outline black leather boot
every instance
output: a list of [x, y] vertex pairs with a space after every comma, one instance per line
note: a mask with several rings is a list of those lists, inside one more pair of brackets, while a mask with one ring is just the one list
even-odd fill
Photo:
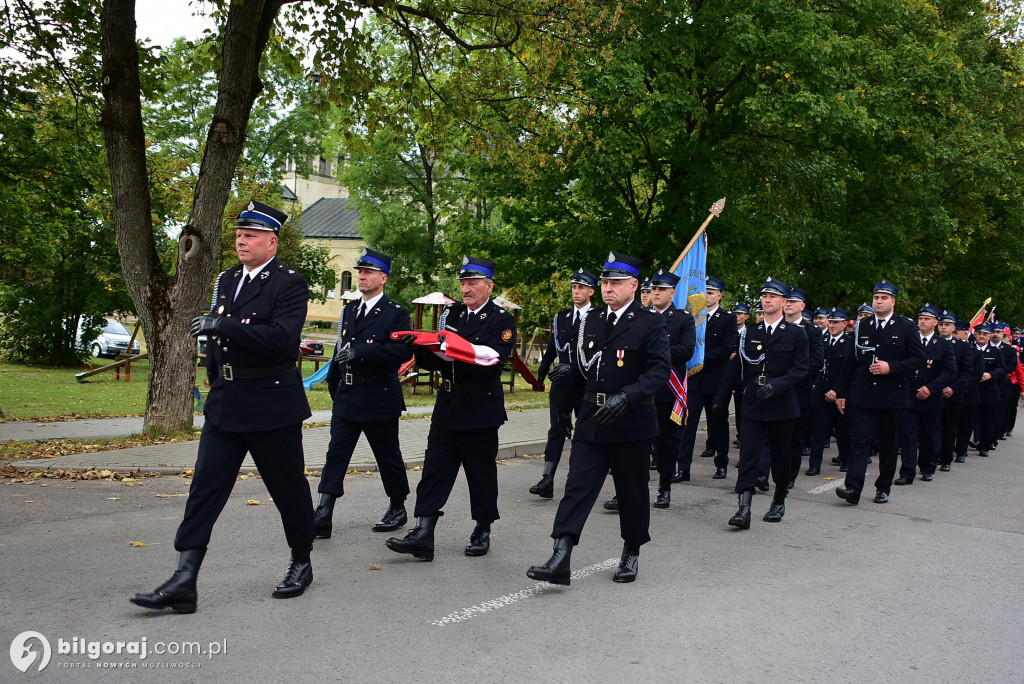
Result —
[[737, 527], [744, 530], [749, 529], [751, 521], [751, 505], [753, 494], [753, 490], [747, 490], [738, 494], [738, 499], [739, 507], [737, 511], [728, 522], [729, 525]]
[[307, 587], [311, 585], [313, 578], [310, 556], [312, 545], [302, 548], [292, 548], [291, 560], [284, 579], [275, 588], [272, 595], [275, 598], [291, 598], [301, 596]]
[[486, 555], [489, 549], [490, 523], [478, 523], [475, 527], [472, 533], [468, 544], [465, 549], [465, 555], [470, 556], [481, 556]]
[[624, 544], [619, 566], [616, 572], [613, 576], [613, 581], [621, 583], [626, 583], [635, 581], [637, 575], [638, 567], [639, 547], [634, 547], [627, 543]]
[[407, 511], [404, 506], [404, 502], [391, 501], [389, 507], [381, 520], [373, 525], [372, 531], [379, 532], [395, 531], [407, 523], [408, 519]]
[[785, 513], [785, 496], [779, 498], [778, 492], [774, 498], [768, 511], [763, 517], [763, 521], [768, 522], [780, 522]]
[[432, 561], [434, 554], [434, 531], [439, 515], [435, 514], [431, 516], [422, 516], [418, 518], [416, 526], [402, 539], [394, 537], [388, 539], [384, 544], [391, 550], [399, 553], [410, 554], [421, 560]]
[[129, 601], [139, 606], [159, 610], [169, 607], [175, 611], [183, 613], [194, 613], [197, 608], [197, 591], [196, 584], [197, 574], [206, 552], [206, 548], [197, 548], [179, 552], [176, 570], [170, 579], [151, 593], [133, 595]]
[[667, 477], [662, 475], [659, 479], [659, 487], [657, 496], [653, 506], [657, 508], [665, 509], [670, 507], [671, 499], [671, 490], [672, 476]]
[[570, 561], [573, 544], [572, 536], [562, 536], [555, 540], [553, 548], [554, 552], [550, 559], [543, 566], [531, 566], [527, 572], [528, 577], [533, 579], [566, 586], [570, 585], [571, 579]]
[[529, 492], [537, 495], [543, 498], [553, 498], [554, 486], [554, 474], [558, 464], [545, 460], [542, 478], [536, 485], [530, 487]]
[[326, 539], [331, 537], [333, 524], [332, 522], [333, 510], [336, 499], [335, 495], [321, 493], [318, 505], [314, 511], [314, 525], [316, 537]]

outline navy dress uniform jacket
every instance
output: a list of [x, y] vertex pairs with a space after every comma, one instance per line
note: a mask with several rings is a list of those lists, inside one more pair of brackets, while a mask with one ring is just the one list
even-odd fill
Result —
[[[545, 378], [556, 357], [560, 364], [570, 364], [576, 352], [574, 346], [578, 335], [579, 325], [572, 325], [575, 307], [569, 307], [558, 312], [553, 322], [553, 332], [549, 340], [538, 370], [538, 378]], [[552, 383], [549, 395], [549, 401], [556, 412], [566, 413], [576, 410], [582, 399], [582, 385], [561, 381]]]
[[994, 404], [1001, 401], [999, 384], [999, 378], [1006, 374], [1003, 354], [1001, 350], [990, 344], [981, 350], [983, 363], [982, 373], [991, 373], [991, 379], [979, 382], [980, 404]]
[[823, 364], [814, 383], [813, 392], [815, 400], [824, 402], [824, 396], [830, 391], [837, 390], [840, 381], [843, 377], [847, 367], [852, 361], [854, 354], [854, 346], [852, 333], [843, 332], [834, 344], [830, 344], [831, 336], [824, 337], [823, 348]]
[[[840, 398], [847, 399], [854, 407], [866, 409], [910, 409], [910, 386], [915, 372], [925, 367], [926, 358], [917, 325], [905, 317], [893, 314], [883, 330], [877, 330], [874, 319], [865, 319], [860, 323], [858, 343], [863, 347], [875, 347], [874, 351], [856, 349], [850, 370], [837, 391]], [[890, 375], [872, 375], [868, 369], [876, 358], [889, 364]]]
[[714, 395], [722, 381], [731, 356], [737, 347], [738, 324], [735, 315], [719, 307], [707, 320], [704, 335], [704, 360], [702, 370], [691, 377], [688, 386], [689, 390], [709, 395]]
[[983, 355], [976, 345], [968, 341], [952, 338], [952, 342], [957, 366], [957, 377], [952, 386], [954, 394], [946, 403], [961, 403], [967, 405], [975, 405], [980, 403], [980, 391], [979, 384], [984, 371]]
[[[956, 378], [957, 372], [955, 357], [952, 344], [935, 333], [924, 347], [926, 359], [925, 368], [918, 372], [916, 382], [912, 387], [913, 407], [915, 411], [936, 411], [942, 409], [945, 403], [942, 393], [943, 389], [952, 385]], [[931, 394], [928, 399], [922, 400], [916, 398], [916, 390], [922, 386], [927, 387]]]
[[[327, 386], [337, 386], [333, 407], [334, 414], [352, 422], [368, 422], [398, 418], [406, 408], [398, 374], [399, 368], [413, 356], [406, 346], [389, 338], [392, 332], [411, 330], [410, 316], [405, 308], [384, 295], [356, 326], [356, 318], [361, 298], [349, 303], [343, 309], [338, 350], [348, 344], [356, 356], [344, 365], [332, 361], [327, 377]], [[381, 378], [373, 382], [359, 382], [363, 378]]]
[[823, 367], [824, 351], [823, 339], [819, 328], [810, 324], [800, 323], [787, 323], [791, 326], [799, 327], [806, 335], [808, 342], [808, 362], [807, 375], [797, 386], [797, 392], [802, 410], [811, 406], [814, 381]]
[[[232, 301], [244, 270], [240, 264], [221, 273], [216, 282], [212, 313], [223, 316], [217, 337], [209, 340], [207, 347], [207, 376], [212, 384], [203, 413], [222, 432], [244, 432], [276, 429], [305, 421], [311, 414], [299, 371], [295, 365], [298, 358], [301, 330], [306, 318], [308, 299], [308, 286], [303, 276], [274, 257], [263, 268], [255, 279], [243, 288], [236, 300]], [[274, 368], [291, 363], [291, 367], [272, 377], [226, 380], [221, 367], [229, 365], [233, 370]]]
[[[617, 321], [609, 336], [605, 337], [606, 306], [590, 310], [581, 327], [577, 344], [582, 344], [583, 358], [574, 359], [577, 372], [572, 375], [572, 382], [585, 383], [585, 392], [610, 396], [624, 391], [630, 401], [627, 413], [609, 425], [599, 425], [593, 420], [598, 407], [594, 402], [584, 400], [576, 426], [575, 438], [591, 442], [610, 443], [653, 439], [658, 433], [658, 423], [653, 397], [668, 381], [670, 373], [669, 339], [663, 316], [641, 307], [636, 300], [618, 312]], [[589, 370], [584, 367], [583, 363], [589, 363]]]
[[[696, 332], [694, 319], [688, 312], [676, 308], [674, 304], [669, 304], [665, 311], [660, 313], [664, 318], [669, 341], [670, 360], [671, 366], [675, 369], [681, 380], [686, 378], [686, 367], [687, 363], [693, 355], [696, 345]], [[675, 395], [666, 383], [655, 394], [656, 403], [674, 403], [676, 399]]]
[[442, 313], [444, 324], [442, 330], [453, 332], [474, 345], [488, 346], [499, 354], [499, 362], [490, 366], [483, 366], [461, 361], [444, 360], [432, 351], [417, 350], [416, 355], [418, 367], [441, 372], [442, 379], [431, 421], [453, 432], [500, 426], [507, 420], [501, 376], [503, 366], [511, 354], [516, 336], [516, 324], [513, 315], [496, 304], [492, 297], [476, 314], [470, 316], [466, 305], [462, 303], [449, 304]]
[[[764, 355], [764, 360], [755, 365], [747, 362], [739, 352], [730, 363], [723, 382], [715, 398], [715, 405], [726, 406], [730, 390], [738, 380], [743, 394], [743, 418], [764, 422], [794, 419], [800, 416], [800, 406], [795, 387], [806, 378], [808, 370], [809, 349], [808, 336], [803, 328], [782, 320], [778, 324], [773, 334], [768, 338], [764, 322], [747, 330], [743, 351], [748, 359], [755, 360]], [[774, 388], [774, 394], [765, 400], [756, 396], [759, 378], [763, 375]]]

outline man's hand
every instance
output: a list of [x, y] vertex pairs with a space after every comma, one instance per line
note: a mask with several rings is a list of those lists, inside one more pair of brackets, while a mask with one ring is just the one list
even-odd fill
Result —
[[597, 423], [601, 425], [611, 424], [623, 416], [627, 411], [629, 407], [629, 399], [625, 393], [620, 392], [607, 398], [604, 404], [598, 408], [594, 418]]
[[571, 438], [573, 430], [572, 416], [570, 412], [558, 412], [557, 416], [558, 424], [563, 430], [567, 438]]
[[553, 383], [558, 381], [561, 379], [566, 377], [572, 373], [571, 364], [560, 364], [553, 367], [548, 373], [548, 377]]
[[954, 394], [954, 390], [950, 387], [945, 387], [942, 392], [943, 399], [944, 398], [951, 398]]
[[399, 342], [409, 348], [410, 351], [415, 351], [416, 346], [416, 342], [417, 336], [411, 333], [400, 338]]
[[824, 397], [827, 402], [831, 403], [836, 402], [837, 398], [837, 394], [836, 394], [835, 390], [830, 390], [825, 393]]
[[868, 367], [871, 374], [882, 375], [887, 375], [891, 373], [890, 365], [885, 361], [877, 360]]
[[758, 399], [765, 400], [775, 395], [775, 390], [772, 384], [769, 382], [765, 384], [757, 387], [755, 394]]
[[350, 346], [340, 349], [335, 355], [335, 360], [340, 364], [347, 363], [357, 357], [355, 352]]
[[204, 314], [194, 318], [191, 322], [190, 327], [190, 336], [197, 337], [201, 335], [215, 336], [218, 332], [222, 317], [211, 314]]
[[916, 397], [919, 400], [926, 400], [932, 396], [931, 392], [928, 387], [922, 386], [917, 390]]
[[845, 415], [846, 399], [844, 398], [836, 398], [835, 402], [837, 408], [841, 414]]

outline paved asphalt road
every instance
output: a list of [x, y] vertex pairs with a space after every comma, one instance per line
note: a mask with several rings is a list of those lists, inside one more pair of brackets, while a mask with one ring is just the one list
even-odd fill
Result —
[[[438, 528], [436, 561], [428, 564], [389, 552], [370, 527], [387, 504], [377, 475], [350, 476], [336, 512], [334, 537], [314, 545], [314, 583], [304, 596], [283, 602], [269, 596], [286, 569], [288, 555], [279, 519], [258, 477], [240, 480], [218, 525], [199, 579], [200, 607], [194, 615], [149, 612], [128, 603], [130, 593], [151, 590], [169, 576], [174, 567], [173, 535], [182, 513], [188, 481], [172, 475], [129, 483], [57, 481], [0, 485], [0, 573], [3, 599], [0, 636], [5, 651], [20, 633], [31, 629], [46, 637], [53, 652], [46, 670], [21, 673], [2, 655], [0, 681], [291, 682], [583, 682], [693, 681], [698, 682], [1020, 682], [1024, 664], [1021, 636], [1024, 619], [1024, 512], [1017, 487], [1024, 478], [1024, 438], [1002, 443], [988, 460], [975, 456], [929, 483], [894, 488], [890, 504], [847, 507], [831, 490], [838, 469], [828, 465], [821, 477], [801, 477], [780, 525], [760, 522], [769, 497], [755, 497], [755, 525], [745, 533], [725, 525], [736, 506], [730, 480], [713, 481], [711, 459], [696, 459], [693, 483], [674, 486], [672, 509], [652, 512], [652, 543], [642, 549], [638, 582], [623, 586], [610, 581], [621, 548], [616, 515], [595, 509], [572, 560], [580, 576], [560, 589], [529, 580], [524, 571], [550, 556], [550, 527], [558, 500], [542, 500], [526, 492], [539, 477], [540, 461], [514, 458], [500, 466], [502, 520], [494, 525], [492, 553], [470, 559], [461, 553], [472, 527], [464, 481], [461, 477]], [[77, 639], [95, 643], [146, 640], [148, 656], [61, 653]], [[172, 655], [181, 642], [218, 645], [213, 655]], [[41, 653], [38, 638], [26, 645]]]

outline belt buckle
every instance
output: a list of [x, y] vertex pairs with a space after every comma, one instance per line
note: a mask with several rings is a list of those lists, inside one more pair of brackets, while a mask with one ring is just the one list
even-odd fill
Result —
[[604, 405], [606, 401], [607, 397], [607, 393], [595, 393], [595, 405], [600, 407]]
[[767, 378], [766, 376], [762, 374], [757, 377], [756, 381], [756, 385], [759, 386], [763, 386], [767, 384]]
[[351, 373], [345, 373], [344, 377], [344, 381], [346, 385], [351, 386], [353, 383], [353, 377]]
[[451, 381], [447, 379], [443, 379], [442, 386], [445, 391], [451, 392], [452, 390], [452, 383]]
[[225, 364], [221, 366], [221, 374], [225, 381], [233, 381], [233, 370], [231, 364]]

